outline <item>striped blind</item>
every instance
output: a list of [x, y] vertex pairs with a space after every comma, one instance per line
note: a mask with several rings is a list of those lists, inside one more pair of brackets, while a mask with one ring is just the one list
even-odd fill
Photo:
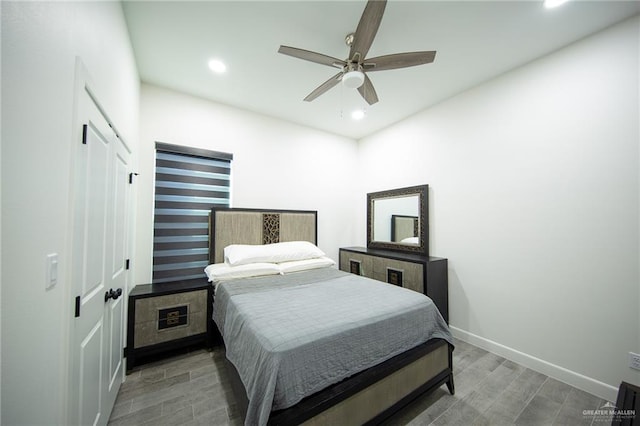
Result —
[[215, 206], [229, 207], [230, 203], [230, 170], [232, 154], [183, 147], [160, 143], [156, 143], [156, 161], [154, 218], [153, 283], [204, 277], [204, 268], [209, 264], [209, 249], [208, 220], [210, 209]]

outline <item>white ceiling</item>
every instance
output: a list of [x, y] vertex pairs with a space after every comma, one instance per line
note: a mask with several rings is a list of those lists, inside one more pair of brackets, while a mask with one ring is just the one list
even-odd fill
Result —
[[[356, 29], [366, 1], [235, 1], [125, 1], [123, 6], [140, 74], [142, 81], [211, 100], [220, 103], [271, 116], [356, 139], [366, 136], [454, 95], [640, 12], [640, 1], [573, 1], [554, 9], [545, 9], [540, 1], [412, 1], [390, 0], [368, 57], [410, 51], [437, 50], [434, 63], [411, 68], [376, 72], [369, 74], [381, 101], [369, 108], [355, 90], [345, 89], [338, 85], [312, 102], [302, 102], [305, 96], [336, 73], [337, 69], [278, 54], [278, 47], [282, 44], [314, 51], [345, 60], [349, 52], [343, 38]], [[229, 70], [223, 75], [214, 75], [207, 67], [208, 60], [214, 57], [224, 60]], [[366, 117], [358, 122], [350, 119], [350, 111], [357, 107], [366, 107]]]

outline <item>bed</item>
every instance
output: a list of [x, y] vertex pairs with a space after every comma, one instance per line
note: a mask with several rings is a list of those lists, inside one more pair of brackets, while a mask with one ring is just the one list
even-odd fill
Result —
[[[450, 393], [454, 393], [452, 362], [452, 339], [445, 322], [429, 298], [415, 292], [337, 270], [317, 247], [317, 212], [309, 211], [213, 208], [210, 219], [210, 276], [214, 284], [213, 319], [224, 341], [233, 390], [246, 425], [276, 424], [281, 425], [375, 424], [392, 414], [422, 393], [434, 390], [446, 383]], [[264, 269], [256, 276], [246, 272], [257, 266]], [[274, 256], [272, 248], [285, 247]]]

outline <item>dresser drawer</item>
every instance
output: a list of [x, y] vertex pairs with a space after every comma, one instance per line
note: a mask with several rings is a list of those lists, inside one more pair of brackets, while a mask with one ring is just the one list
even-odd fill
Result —
[[400, 286], [422, 293], [424, 293], [424, 273], [422, 264], [378, 257], [373, 257], [373, 278], [377, 280]]
[[206, 332], [206, 313], [207, 290], [201, 290], [190, 292], [173, 294], [136, 300], [134, 327], [135, 329], [134, 348], [138, 348], [151, 345], [174, 340]]
[[371, 278], [374, 278], [374, 257], [367, 255], [345, 251], [340, 251], [340, 269], [344, 271]]
[[404, 287], [424, 294], [424, 267], [421, 263], [410, 262], [369, 255], [344, 250], [340, 250], [340, 269], [344, 271], [353, 273], [374, 279], [380, 281]]

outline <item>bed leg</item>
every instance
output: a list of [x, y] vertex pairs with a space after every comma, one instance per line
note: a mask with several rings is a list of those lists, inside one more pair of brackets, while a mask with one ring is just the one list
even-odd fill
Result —
[[449, 377], [446, 383], [448, 389], [451, 395], [455, 395], [454, 377], [453, 372], [453, 355], [452, 353], [454, 348], [453, 345], [449, 344], [448, 347], [449, 350], [448, 353]]
[[455, 389], [453, 375], [452, 373], [449, 378], [449, 380], [447, 380], [446, 385], [451, 395], [455, 395]]

